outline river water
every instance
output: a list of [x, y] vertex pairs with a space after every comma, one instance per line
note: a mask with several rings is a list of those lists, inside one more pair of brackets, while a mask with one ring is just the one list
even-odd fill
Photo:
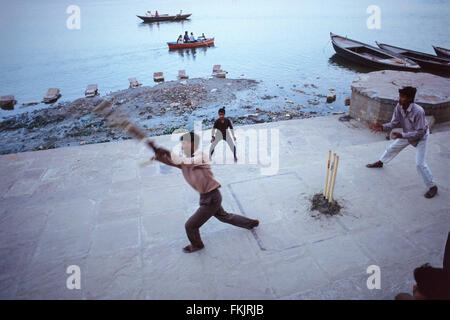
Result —
[[[62, 101], [83, 97], [86, 84], [97, 83], [101, 94], [128, 88], [128, 77], [135, 77], [146, 85], [153, 85], [153, 72], [163, 71], [167, 80], [175, 80], [179, 69], [185, 69], [191, 78], [210, 76], [213, 64], [221, 64], [231, 78], [248, 78], [262, 81], [266, 92], [304, 103], [307, 97], [293, 96], [286, 88], [301, 87], [305, 84], [314, 84], [319, 92], [326, 94], [333, 88], [341, 100], [350, 95], [350, 85], [356, 73], [370, 71], [344, 62], [336, 58], [329, 37], [330, 32], [373, 44], [375, 40], [433, 54], [432, 44], [450, 48], [450, 0], [373, 1], [357, 0], [280, 0], [276, 1], [254, 0], [162, 0], [151, 1], [131, 0], [23, 0], [7, 1], [1, 0], [0, 21], [0, 95], [13, 94], [19, 102], [16, 108], [26, 102], [40, 101], [49, 87], [61, 88]], [[214, 48], [169, 52], [166, 42], [175, 40], [186, 31], [216, 37]], [[157, 9], [161, 13], [192, 13], [191, 19], [183, 22], [142, 23], [135, 15]], [[69, 29], [66, 22], [71, 14], [65, 11], [73, 4], [80, 8], [80, 29]], [[368, 29], [367, 20], [372, 15], [366, 11], [373, 4], [380, 9], [380, 29]]]

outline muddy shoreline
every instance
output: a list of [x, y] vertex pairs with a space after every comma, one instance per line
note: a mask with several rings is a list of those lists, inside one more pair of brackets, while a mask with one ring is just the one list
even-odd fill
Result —
[[304, 95], [305, 104], [300, 104], [279, 95], [271, 95], [262, 89], [259, 81], [248, 79], [223, 79], [213, 78], [205, 79], [198, 78], [185, 80], [164, 82], [153, 86], [145, 86], [113, 92], [106, 95], [89, 98], [81, 98], [73, 101], [58, 103], [48, 108], [31, 111], [5, 118], [0, 124], [0, 154], [5, 154], [70, 146], [130, 139], [129, 135], [107, 125], [104, 120], [94, 115], [91, 111], [104, 99], [111, 99], [115, 108], [147, 131], [148, 136], [168, 134], [179, 128], [193, 129], [194, 120], [201, 120], [204, 129], [211, 128], [217, 116], [217, 110], [221, 107], [226, 106], [227, 115], [236, 126], [247, 124], [313, 117], [333, 113], [333, 107], [318, 108], [318, 105], [326, 105], [326, 94], [311, 91], [318, 88], [311, 84], [305, 84], [290, 88], [291, 95]]

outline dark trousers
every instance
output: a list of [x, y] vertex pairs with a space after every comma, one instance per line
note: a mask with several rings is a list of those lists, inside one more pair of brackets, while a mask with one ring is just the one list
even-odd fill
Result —
[[201, 239], [199, 229], [207, 220], [213, 216], [222, 222], [249, 229], [254, 228], [256, 221], [243, 216], [226, 212], [221, 206], [222, 198], [219, 188], [208, 193], [200, 195], [200, 206], [196, 212], [187, 220], [185, 227], [188, 238], [193, 246], [198, 247], [204, 247], [203, 243]]

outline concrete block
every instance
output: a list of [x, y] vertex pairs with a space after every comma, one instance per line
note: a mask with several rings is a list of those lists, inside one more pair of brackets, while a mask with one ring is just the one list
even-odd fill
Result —
[[164, 81], [164, 77], [163, 72], [155, 72], [154, 75], [154, 81], [157, 82], [162, 82]]
[[49, 88], [46, 94], [43, 99], [43, 102], [49, 104], [47, 103], [52, 103], [57, 101], [61, 96], [60, 89], [58, 88]]
[[142, 84], [137, 81], [135, 77], [131, 77], [133, 78], [128, 78], [128, 80], [130, 84], [130, 88], [135, 88], [141, 86]]
[[14, 109], [14, 105], [18, 102], [14, 99], [14, 96], [12, 95], [9, 95], [5, 96], [1, 96], [0, 99], [0, 107], [4, 110], [12, 110]]
[[98, 88], [97, 84], [89, 84], [87, 87], [86, 91], [85, 89], [85, 96], [88, 97], [93, 97], [97, 95], [98, 95]]
[[178, 73], [178, 79], [188, 79], [189, 77], [186, 73], [186, 71], [184, 70], [179, 70]]

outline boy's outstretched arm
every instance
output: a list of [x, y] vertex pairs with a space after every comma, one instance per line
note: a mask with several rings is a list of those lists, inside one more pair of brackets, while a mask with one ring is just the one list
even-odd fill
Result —
[[150, 159], [152, 160], [156, 160], [161, 162], [167, 165], [179, 168], [181, 169], [181, 167], [179, 164], [175, 164], [172, 159], [170, 151], [161, 147], [156, 146], [156, 145], [153, 140], [148, 140], [147, 143], [148, 144], [150, 148], [152, 148], [155, 153], [155, 155]]

